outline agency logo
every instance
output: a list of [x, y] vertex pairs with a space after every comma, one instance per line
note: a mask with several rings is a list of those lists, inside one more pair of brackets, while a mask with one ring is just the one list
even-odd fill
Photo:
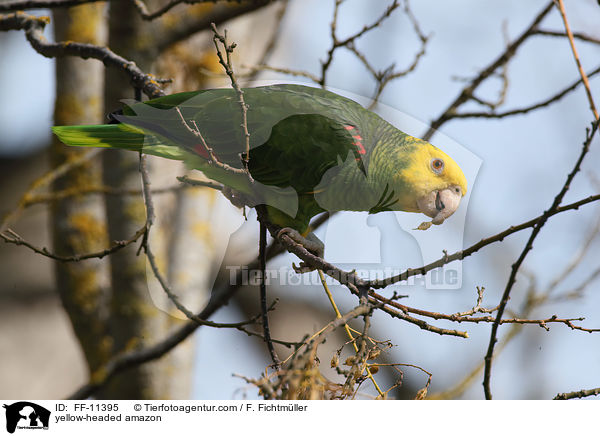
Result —
[[4, 405], [6, 417], [6, 428], [9, 433], [14, 433], [16, 429], [42, 429], [46, 430], [48, 429], [51, 412], [45, 408], [34, 403], [25, 401], [21, 401], [8, 405]]

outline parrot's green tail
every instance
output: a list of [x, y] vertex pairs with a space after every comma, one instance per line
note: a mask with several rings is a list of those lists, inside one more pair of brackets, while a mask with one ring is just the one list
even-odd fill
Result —
[[165, 158], [185, 161], [193, 167], [200, 168], [204, 161], [200, 158], [195, 156], [176, 146], [167, 139], [126, 124], [110, 124], [106, 125], [57, 126], [52, 127], [52, 130], [62, 142], [69, 146], [115, 148], [136, 151]]
[[146, 136], [143, 132], [137, 129], [119, 124], [109, 124], [107, 125], [91, 125], [69, 126], [53, 126], [52, 130], [62, 142], [70, 146], [93, 147], [103, 147], [124, 149], [136, 151], [141, 151], [145, 144]]

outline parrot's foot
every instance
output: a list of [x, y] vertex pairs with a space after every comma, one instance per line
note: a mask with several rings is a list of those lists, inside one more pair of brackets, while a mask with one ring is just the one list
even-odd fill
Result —
[[[301, 245], [312, 254], [323, 259], [325, 246], [322, 241], [311, 232], [306, 237], [301, 235], [297, 230], [287, 227], [280, 230], [277, 235], [279, 237], [284, 234], [288, 236], [297, 243]], [[317, 269], [309, 265], [302, 261], [299, 266], [292, 264], [293, 269], [299, 274], [313, 271]]]

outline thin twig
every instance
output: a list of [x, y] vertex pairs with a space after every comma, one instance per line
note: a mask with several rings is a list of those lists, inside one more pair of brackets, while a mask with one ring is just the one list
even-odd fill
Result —
[[584, 85], [591, 110], [596, 120], [599, 120], [599, 115], [594, 102], [587, 76], [582, 66], [575, 44], [573, 35], [567, 18], [563, 0], [554, 0], [554, 1], [558, 8], [566, 31], [575, 62]]
[[[244, 332], [250, 335], [258, 335], [244, 328], [244, 326], [251, 324], [255, 324], [261, 315], [258, 315], [247, 321], [235, 323], [217, 323], [198, 317], [183, 305], [179, 300], [178, 296], [172, 291], [165, 278], [161, 273], [150, 245], [149, 238], [149, 234], [155, 218], [154, 207], [150, 180], [146, 164], [146, 156], [140, 153], [140, 170], [142, 181], [142, 190], [144, 198], [144, 203], [146, 207], [146, 222], [144, 227], [145, 235], [142, 246], [150, 265], [151, 270], [169, 299], [176, 307], [180, 311], [189, 319], [197, 324], [217, 328], [234, 328]], [[279, 341], [289, 346], [294, 344]], [[265, 313], [270, 309], [265, 308]]]
[[[252, 180], [248, 166], [250, 155], [250, 134], [248, 128], [247, 114], [248, 106], [245, 102], [244, 97], [244, 93], [237, 82], [234, 74], [231, 55], [236, 46], [235, 43], [228, 44], [227, 39], [227, 32], [225, 29], [221, 35], [217, 29], [215, 24], [211, 22], [211, 28], [214, 34], [213, 39], [219, 61], [230, 79], [232, 88], [234, 89], [238, 97], [238, 101], [240, 109], [242, 122], [241, 126], [244, 138], [245, 148], [245, 152], [241, 157], [244, 168], [250, 180]], [[219, 42], [223, 46], [224, 56], [219, 46]]]
[[[556, 31], [537, 29], [534, 33], [535, 35], [539, 35], [557, 37], [568, 37], [568, 33]], [[591, 43], [600, 44], [600, 39], [592, 37], [588, 35], [581, 33], [576, 32], [572, 32], [573, 37], [582, 41], [591, 42]]]
[[48, 185], [72, 169], [86, 162], [99, 154], [101, 149], [94, 149], [78, 155], [67, 161], [52, 169], [37, 179], [31, 184], [26, 192], [22, 196], [15, 209], [5, 215], [0, 223], [0, 232], [5, 230], [22, 212], [27, 206], [27, 202], [34, 194], [38, 190]]
[[250, 70], [246, 75], [252, 75], [259, 71], [269, 71], [281, 73], [297, 77], [304, 77], [309, 79], [315, 83], [319, 83], [320, 78], [313, 74], [309, 72], [304, 71], [272, 66], [262, 64], [251, 66], [244, 64], [240, 65], [245, 68], [249, 68]]
[[187, 176], [180, 176], [176, 179], [183, 184], [186, 184], [191, 186], [204, 187], [209, 187], [209, 188], [222, 191], [223, 189], [223, 185], [215, 182], [209, 181], [200, 180], [192, 179]]
[[45, 37], [43, 33], [45, 27], [50, 21], [49, 17], [39, 17], [21, 12], [11, 13], [0, 17], [0, 31], [13, 30], [25, 30], [26, 37], [33, 48], [39, 53], [46, 57], [51, 58], [62, 56], [75, 56], [85, 59], [92, 58], [102, 61], [105, 66], [120, 69], [128, 75], [134, 87], [141, 90], [151, 98], [165, 95], [155, 77], [144, 73], [135, 63], [116, 54], [108, 48], [85, 43], [79, 43], [70, 41], [50, 43]]
[[221, 162], [215, 154], [213, 149], [209, 147], [204, 138], [195, 120], [192, 120], [193, 127], [190, 126], [183, 115], [179, 107], [175, 106], [175, 110], [179, 116], [183, 126], [200, 141], [200, 144], [207, 153], [208, 157], [207, 161], [209, 165], [213, 165], [225, 171], [230, 172], [234, 174], [246, 174], [246, 171], [238, 168], [235, 168], [225, 163]]
[[[463, 259], [473, 254], [483, 248], [493, 243], [502, 241], [508, 236], [528, 228], [534, 227], [544, 215], [541, 215], [532, 219], [520, 224], [512, 226], [499, 233], [484, 239], [469, 247], [451, 254], [446, 255], [435, 261], [421, 267], [415, 268], [410, 268], [400, 274], [387, 278], [369, 281], [365, 282], [365, 285], [377, 289], [384, 288], [392, 284], [407, 280], [410, 276], [423, 275], [432, 270], [443, 266], [454, 261]], [[600, 194], [596, 194], [585, 198], [567, 205], [559, 207], [555, 210], [549, 212], [549, 217], [571, 210], [576, 210], [583, 205], [598, 201], [600, 200]]]
[[587, 132], [587, 137], [583, 143], [582, 149], [576, 162], [571, 172], [569, 173], [563, 186], [555, 198], [549, 209], [543, 213], [535, 225], [527, 242], [516, 262], [512, 265], [510, 275], [508, 280], [499, 305], [495, 321], [492, 325], [487, 352], [484, 358], [485, 363], [483, 384], [485, 396], [488, 400], [492, 399], [490, 383], [494, 348], [497, 341], [497, 331], [505, 309], [508, 303], [512, 289], [516, 281], [516, 275], [527, 255], [533, 249], [533, 243], [542, 228], [553, 213], [558, 210], [559, 206], [570, 187], [571, 182], [579, 171], [582, 163], [589, 150], [591, 142], [598, 129], [598, 120], [592, 124], [592, 130]]
[[[112, 196], [134, 196], [143, 194], [141, 189], [124, 189], [107, 186], [83, 186], [85, 187], [70, 188], [62, 190], [50, 192], [45, 194], [39, 194], [28, 196], [24, 203], [25, 207], [29, 207], [36, 204], [45, 203], [61, 200], [66, 198], [100, 194]], [[181, 176], [176, 178], [183, 183], [178, 185], [152, 189], [152, 195], [158, 195], [176, 192], [182, 189], [193, 187], [206, 187], [217, 190], [222, 190], [222, 185], [214, 182], [190, 179], [186, 176]]]
[[[453, 118], [492, 118], [497, 119], [517, 115], [525, 114], [549, 105], [560, 100], [570, 92], [576, 89], [579, 85], [583, 83], [583, 79], [579, 79], [571, 85], [562, 90], [556, 94], [540, 102], [527, 106], [502, 112], [460, 112], [453, 115]], [[600, 73], [600, 66], [589, 73], [588, 76], [590, 78]]]
[[144, 1], [145, 0], [131, 0], [134, 4], [143, 19], [150, 21], [160, 17], [171, 10], [171, 9], [180, 4], [186, 4], [191, 5], [203, 3], [217, 3], [217, 1], [240, 2], [240, 0], [171, 0], [163, 6], [153, 12], [149, 11]]
[[[369, 295], [376, 301], [382, 302], [395, 308], [406, 314], [410, 313], [431, 318], [437, 320], [446, 320], [461, 323], [465, 322], [474, 323], [482, 323], [480, 322], [492, 323], [496, 321], [496, 318], [491, 316], [472, 316], [476, 313], [494, 313], [499, 309], [499, 305], [493, 308], [484, 308], [480, 306], [481, 302], [479, 299], [475, 307], [468, 311], [460, 313], [452, 314], [439, 313], [411, 307], [404, 305], [371, 291]], [[586, 318], [581, 317], [573, 318], [560, 318], [555, 315], [542, 319], [510, 318], [504, 318], [499, 321], [500, 324], [532, 324], [537, 325], [549, 331], [547, 324], [552, 323], [558, 323], [566, 325], [573, 330], [578, 330], [590, 333], [600, 331], [600, 329], [592, 329], [574, 325], [572, 321], [582, 321]]]
[[[354, 295], [358, 296], [362, 295], [361, 289], [368, 289], [368, 285], [366, 281], [357, 276], [355, 272], [347, 272], [340, 269], [329, 263], [323, 259], [311, 253], [295, 241], [285, 233], [280, 234], [279, 228], [268, 221], [258, 209], [259, 219], [265, 223], [271, 235], [281, 243], [289, 252], [294, 254], [311, 266], [322, 271], [349, 289]], [[410, 316], [385, 306], [379, 308], [393, 317], [402, 319], [416, 325], [422, 329], [442, 335], [452, 335], [466, 338], [469, 334], [461, 331], [441, 328], [433, 326], [422, 320]], [[380, 305], [380, 302], [372, 298], [368, 301], [375, 305]]]
[[585, 397], [592, 396], [600, 395], [600, 388], [593, 389], [583, 390], [567, 393], [561, 393], [556, 395], [553, 399], [556, 400], [565, 400]]
[[241, 16], [246, 16], [250, 13], [270, 5], [274, 0], [252, 0], [248, 1], [230, 1], [226, 4], [214, 5], [210, 10], [200, 14], [188, 14], [184, 12], [175, 16], [178, 25], [174, 26], [168, 23], [163, 23], [162, 31], [158, 33], [155, 39], [154, 44], [150, 44], [153, 52], [161, 53], [173, 46], [173, 45], [190, 37], [204, 30], [210, 30], [212, 23], [219, 25]]
[[[115, 357], [104, 366], [91, 375], [90, 380], [75, 391], [67, 398], [74, 399], [83, 399], [88, 398], [96, 393], [117, 375], [127, 370], [160, 358], [168, 353], [191, 335], [203, 324], [190, 320], [170, 332], [162, 339], [154, 344], [138, 350], [130, 350]], [[207, 320], [218, 310], [225, 305], [241, 287], [243, 275], [243, 271], [254, 270], [259, 266], [257, 260], [241, 268], [232, 284], [228, 283], [220, 286], [216, 286], [212, 296], [205, 308], [196, 316], [200, 319]], [[266, 250], [267, 261], [283, 253], [281, 245], [273, 241]], [[327, 221], [331, 214], [324, 213], [311, 222], [312, 229], [316, 229]], [[287, 346], [300, 346], [300, 344], [286, 342], [273, 339], [274, 342]], [[237, 328], [248, 334], [261, 337], [260, 335]]]
[[552, 10], [554, 4], [551, 0], [536, 16], [530, 24], [513, 43], [509, 44], [505, 51], [501, 54], [485, 68], [473, 79], [468, 82], [458, 95], [442, 113], [431, 123], [430, 127], [423, 136], [424, 140], [429, 141], [437, 129], [446, 122], [454, 118], [458, 108], [471, 99], [476, 89], [500, 67], [507, 63], [516, 53], [521, 46], [535, 31], [540, 23], [548, 13]]
[[4, 240], [4, 242], [20, 246], [26, 247], [36, 253], [61, 262], [78, 262], [90, 259], [99, 259], [112, 254], [134, 243], [135, 242], [146, 233], [146, 226], [144, 225], [129, 239], [122, 241], [114, 241], [112, 245], [105, 249], [95, 252], [76, 254], [69, 256], [58, 255], [50, 251], [45, 247], [39, 247], [25, 240], [19, 235], [17, 233], [10, 229], [0, 233], [0, 238]]
[[[330, 291], [322, 271], [318, 270], [319, 277], [326, 294], [335, 313], [337, 318], [341, 318], [341, 314], [336, 304]], [[366, 366], [365, 369], [368, 377], [371, 381], [378, 393], [381, 398], [384, 394], [375, 380], [368, 366]], [[348, 325], [344, 323], [344, 329], [354, 348], [356, 354], [358, 354], [359, 350], [357, 345], [352, 334]]]
[[347, 48], [351, 50], [365, 66], [372, 74], [376, 81], [377, 85], [376, 90], [372, 98], [372, 102], [368, 109], [372, 109], [376, 104], [384, 89], [391, 81], [409, 74], [415, 70], [421, 59], [425, 54], [430, 35], [426, 35], [421, 29], [419, 24], [415, 16], [410, 7], [409, 0], [404, 0], [404, 12], [411, 23], [414, 32], [420, 41], [420, 48], [414, 56], [413, 60], [404, 70], [396, 71], [394, 63], [381, 72], [373, 73], [373, 69], [367, 61], [365, 56], [357, 50], [353, 43], [347, 45]]
[[71, 7], [89, 3], [94, 3], [105, 0], [11, 0], [0, 3], [0, 12], [7, 12], [20, 11], [32, 9], [38, 9], [61, 8]]
[[[257, 65], [265, 65], [272, 55], [280, 39], [283, 28], [284, 17], [287, 11], [289, 4], [289, 0], [282, 0], [282, 4], [277, 11], [275, 17], [275, 22], [272, 33], [268, 41], [263, 50], [262, 54], [259, 58]], [[243, 76], [251, 83], [256, 79], [260, 69], [255, 69], [250, 73]]]
[[343, 0], [335, 0], [334, 7], [334, 12], [330, 27], [331, 46], [327, 53], [325, 60], [321, 62], [321, 76], [318, 82], [322, 87], [326, 87], [326, 78], [328, 70], [333, 60], [335, 51], [339, 48], [351, 44], [366, 33], [380, 25], [387, 18], [388, 18], [395, 9], [400, 6], [399, 1], [395, 0], [390, 4], [379, 18], [369, 25], [365, 25], [362, 29], [342, 40], [339, 40], [336, 32], [339, 8]]
[[259, 252], [259, 268], [261, 272], [260, 289], [260, 294], [261, 316], [263, 328], [264, 339], [267, 345], [267, 348], [273, 362], [275, 371], [279, 371], [281, 367], [281, 362], [274, 348], [271, 337], [268, 316], [267, 304], [266, 281], [266, 227], [262, 222], [260, 223]]

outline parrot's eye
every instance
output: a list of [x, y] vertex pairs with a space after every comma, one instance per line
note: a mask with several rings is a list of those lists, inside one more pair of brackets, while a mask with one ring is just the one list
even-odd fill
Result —
[[441, 159], [437, 158], [433, 158], [430, 163], [431, 168], [435, 174], [441, 174], [444, 168], [444, 161]]

